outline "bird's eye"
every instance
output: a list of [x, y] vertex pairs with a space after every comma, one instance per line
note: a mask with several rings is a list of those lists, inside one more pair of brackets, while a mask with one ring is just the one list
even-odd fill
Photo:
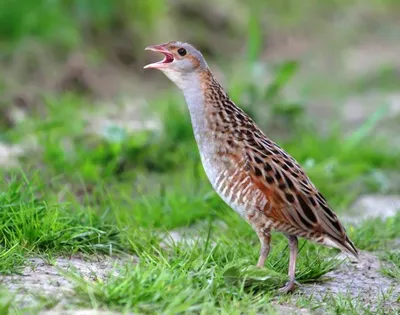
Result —
[[185, 56], [187, 52], [186, 51], [184, 48], [180, 48], [179, 50], [178, 48], [178, 54], [181, 56]]

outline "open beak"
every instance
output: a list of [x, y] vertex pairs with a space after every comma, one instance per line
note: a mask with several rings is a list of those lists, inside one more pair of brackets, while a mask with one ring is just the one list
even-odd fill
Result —
[[174, 57], [172, 53], [171, 54], [165, 44], [160, 44], [162, 45], [154, 45], [146, 47], [145, 50], [148, 50], [161, 53], [164, 54], [164, 59], [158, 62], [149, 64], [145, 66], [144, 65], [144, 69], [151, 69], [151, 68], [155, 69], [159, 69], [168, 67], [168, 64], [172, 63], [174, 61]]

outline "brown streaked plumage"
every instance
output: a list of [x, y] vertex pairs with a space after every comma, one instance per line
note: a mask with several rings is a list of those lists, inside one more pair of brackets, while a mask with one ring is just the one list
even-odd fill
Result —
[[303, 237], [318, 243], [337, 248], [357, 257], [358, 251], [347, 236], [344, 228], [324, 198], [305, 173], [297, 161], [266, 136], [257, 126], [249, 116], [233, 103], [212, 74], [201, 53], [190, 44], [178, 42], [170, 42], [165, 44], [147, 47], [147, 49], [163, 53], [166, 57], [163, 61], [146, 66], [145, 68], [156, 68], [162, 71], [183, 91], [189, 110], [196, 140], [204, 169], [213, 187], [223, 200], [253, 227], [261, 242], [261, 249], [257, 266], [263, 266], [270, 250], [271, 231], [276, 230], [288, 236], [290, 250], [289, 281], [282, 291], [289, 292], [295, 288], [295, 268], [298, 245], [297, 237]]

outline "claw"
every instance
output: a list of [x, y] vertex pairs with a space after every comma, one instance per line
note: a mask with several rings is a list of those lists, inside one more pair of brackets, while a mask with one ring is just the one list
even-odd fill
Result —
[[285, 286], [279, 289], [278, 292], [285, 294], [287, 294], [293, 292], [296, 288], [296, 283], [298, 286], [298, 283], [296, 282], [287, 282]]

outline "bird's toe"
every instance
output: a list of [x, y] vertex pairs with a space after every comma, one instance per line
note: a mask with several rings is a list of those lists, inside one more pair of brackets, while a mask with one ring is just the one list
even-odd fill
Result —
[[286, 294], [293, 292], [296, 288], [296, 286], [295, 282], [288, 282], [286, 285], [278, 290], [280, 294], [281, 293]]

